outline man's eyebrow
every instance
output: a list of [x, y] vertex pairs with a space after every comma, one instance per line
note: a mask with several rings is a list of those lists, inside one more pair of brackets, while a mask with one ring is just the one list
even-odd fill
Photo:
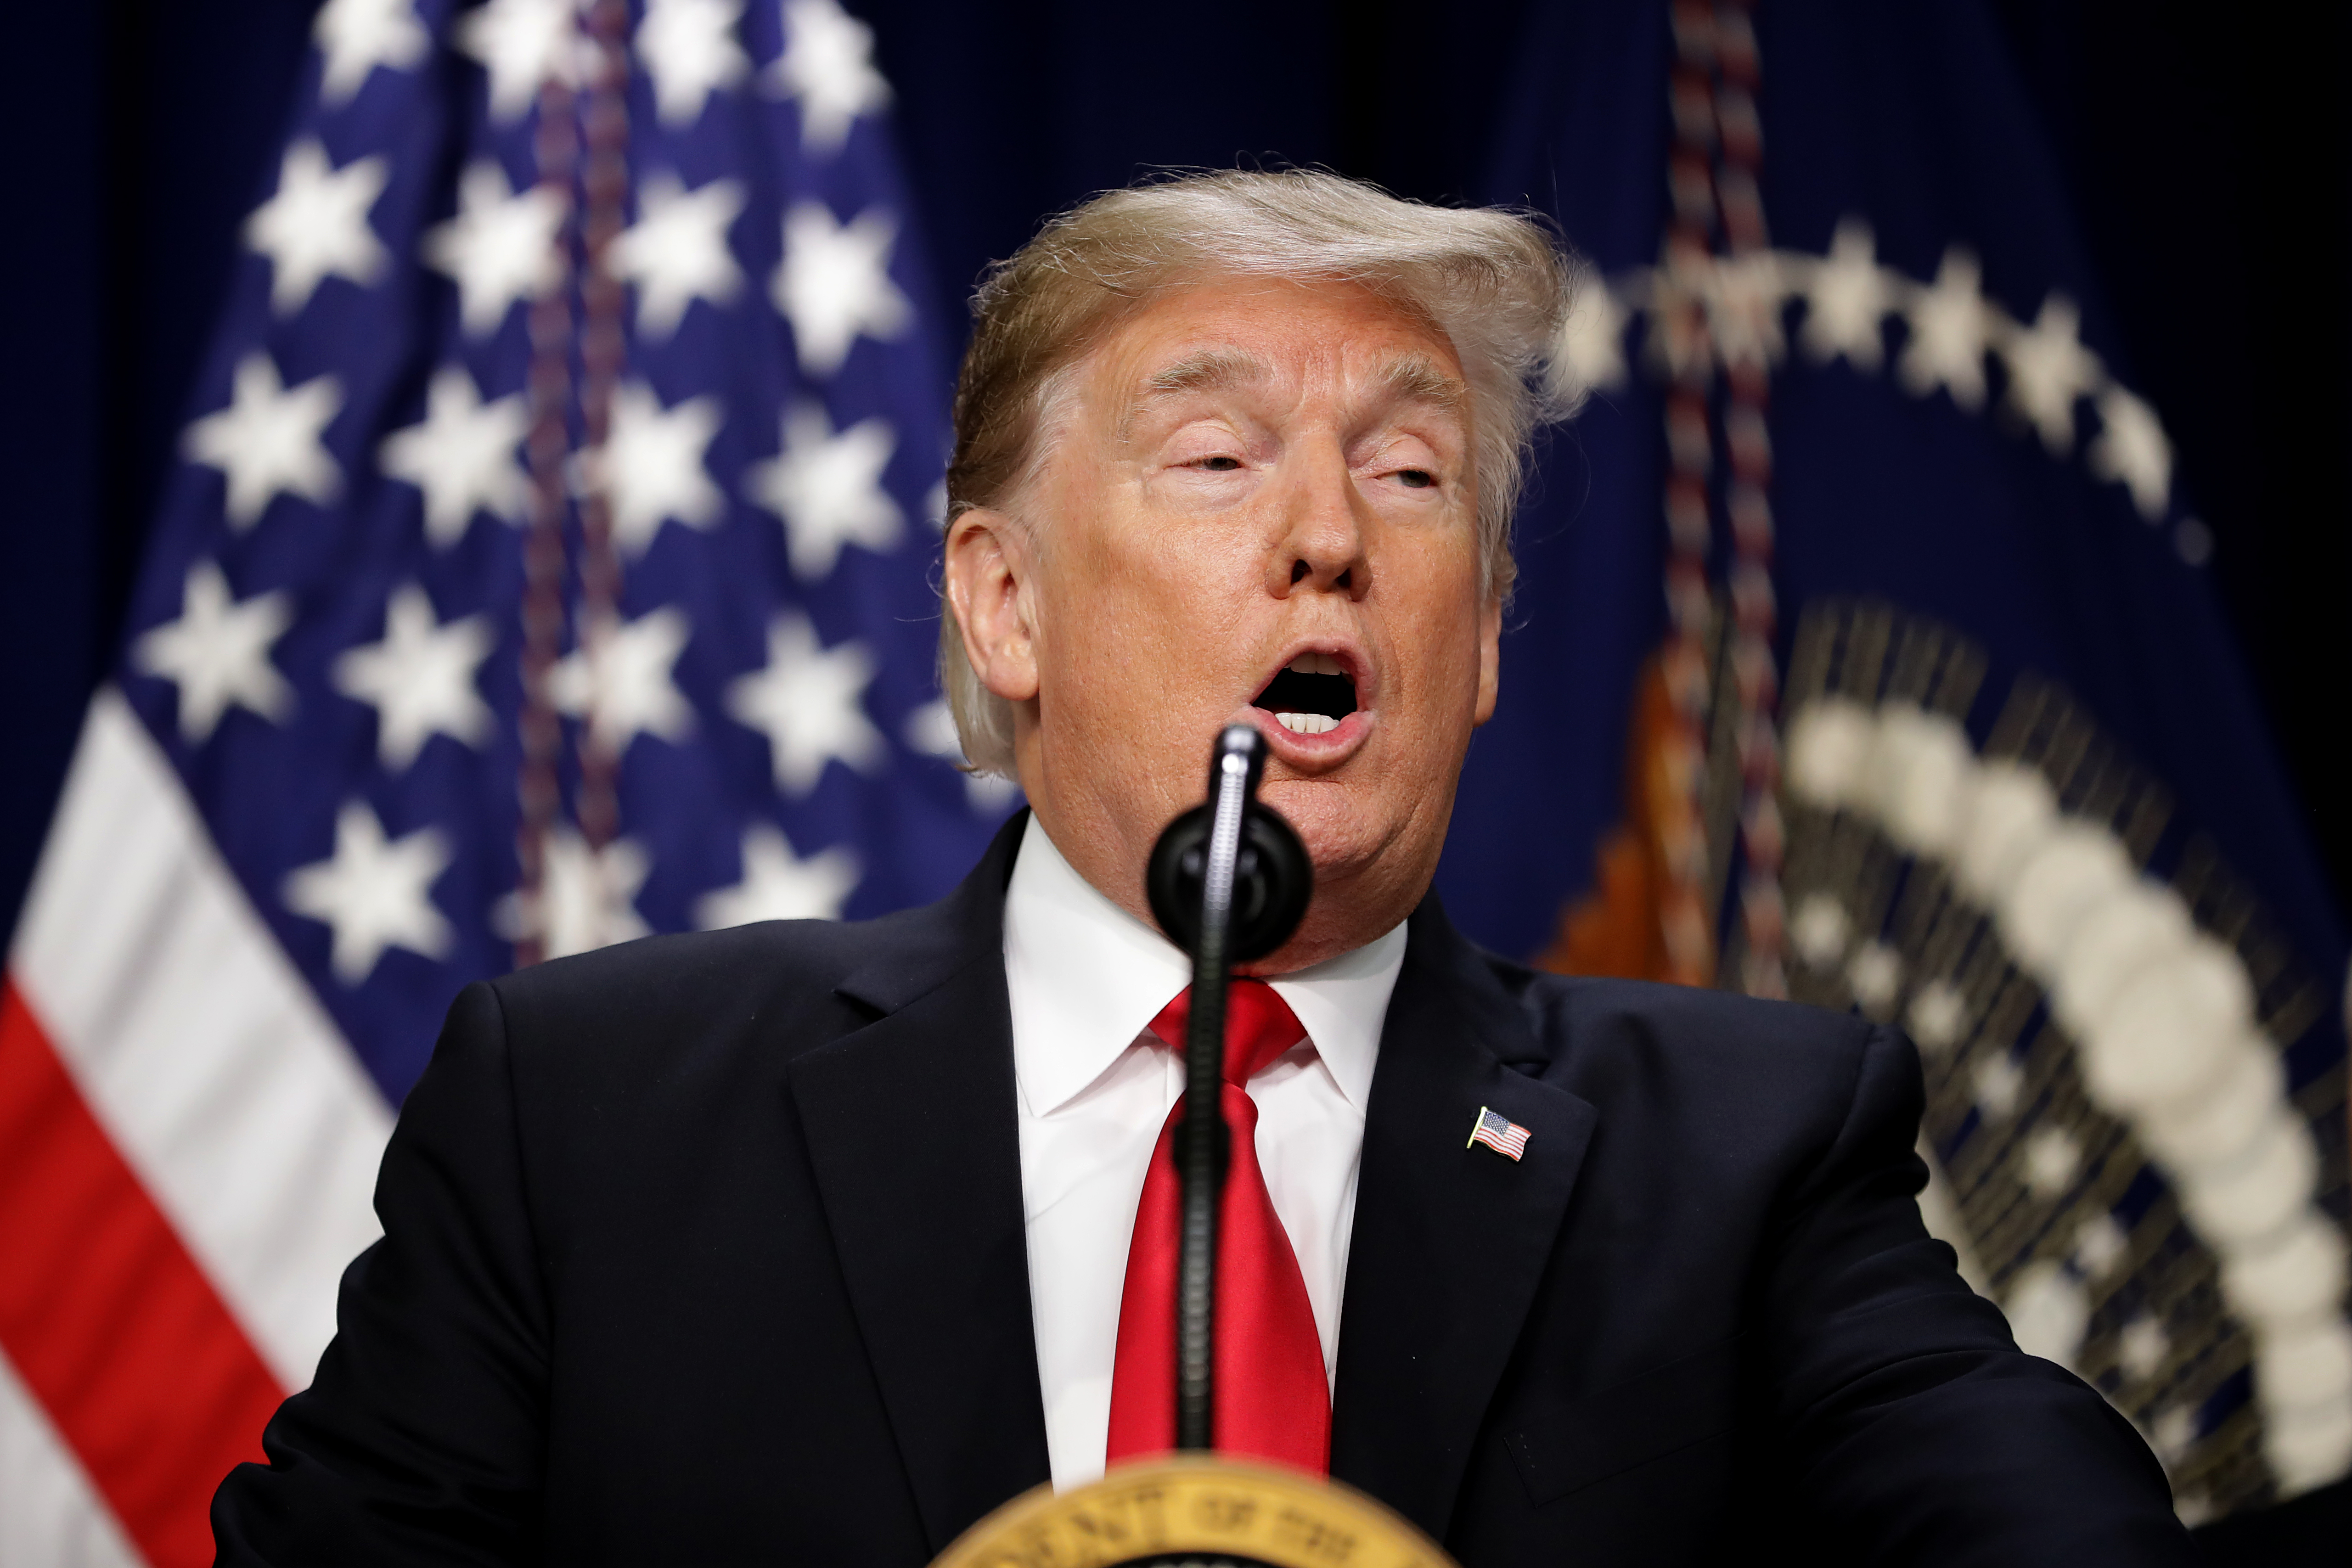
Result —
[[1232, 348], [1202, 350], [1179, 360], [1152, 374], [1121, 413], [1117, 433], [1123, 440], [1130, 432], [1135, 416], [1147, 405], [1159, 399], [1187, 392], [1220, 388], [1261, 380], [1270, 373], [1269, 366], [1256, 357]]
[[1154, 373], [1145, 383], [1143, 397], [1152, 397], [1261, 379], [1269, 372], [1269, 367], [1260, 359], [1236, 349], [1207, 349], [1185, 357]]
[[1461, 379], [1447, 372], [1433, 357], [1416, 353], [1392, 360], [1382, 372], [1381, 381], [1389, 395], [1397, 402], [1423, 402], [1458, 413], [1469, 402], [1469, 390]]

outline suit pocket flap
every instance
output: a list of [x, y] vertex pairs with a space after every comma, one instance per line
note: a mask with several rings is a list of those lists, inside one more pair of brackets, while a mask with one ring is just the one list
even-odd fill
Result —
[[1743, 1334], [1580, 1398], [1550, 1405], [1528, 1404], [1526, 1420], [1506, 1439], [1535, 1504], [1539, 1506], [1629, 1469], [1725, 1431], [1733, 1422], [1737, 1363]]

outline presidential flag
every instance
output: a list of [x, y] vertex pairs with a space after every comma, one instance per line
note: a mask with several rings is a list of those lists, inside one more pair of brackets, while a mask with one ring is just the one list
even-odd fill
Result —
[[1477, 936], [1568, 970], [1633, 974], [1794, 997], [1904, 1024], [1923, 1053], [1928, 1220], [2031, 1351], [2072, 1366], [2138, 1426], [2169, 1471], [2183, 1518], [2212, 1520], [2339, 1481], [2352, 1467], [2352, 1324], [2347, 1323], [2346, 940], [2205, 574], [2217, 543], [2178, 480], [2160, 413], [2136, 386], [2070, 218], [2063, 183], [1986, 7], [1975, 0], [1759, 5], [1738, 0], [1595, 0], [1539, 17], [1488, 196], [1550, 210], [1591, 265], [1563, 350], [1596, 389], [1590, 408], [1551, 453], [1520, 528], [1523, 576], [1497, 718], [1475, 745], [1441, 881]]
[[375, 1234], [369, 1193], [390, 1124], [458, 987], [512, 967], [654, 931], [875, 913], [935, 898], [962, 874], [1012, 801], [963, 773], [932, 672], [938, 612], [927, 580], [941, 513], [948, 376], [865, 26], [830, 0], [329, 0], [277, 166], [243, 226], [244, 251], [139, 577], [119, 669], [96, 697], [8, 962], [0, 1033], [0, 1562], [209, 1562], [208, 1497], [286, 1393], [305, 1385], [332, 1328], [336, 1277]]

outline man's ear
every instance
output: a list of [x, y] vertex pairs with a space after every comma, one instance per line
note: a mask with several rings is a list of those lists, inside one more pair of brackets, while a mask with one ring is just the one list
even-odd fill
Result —
[[943, 551], [947, 598], [958, 622], [967, 655], [982, 685], [994, 695], [1016, 704], [1036, 696], [1039, 682], [1034, 632], [1030, 620], [1026, 555], [1018, 528], [1003, 513], [984, 507], [961, 513], [950, 528]]
[[1482, 726], [1492, 717], [1497, 701], [1499, 673], [1499, 636], [1502, 605], [1499, 598], [1490, 598], [1481, 612], [1479, 632], [1479, 674], [1476, 704], [1474, 714], [1474, 724]]

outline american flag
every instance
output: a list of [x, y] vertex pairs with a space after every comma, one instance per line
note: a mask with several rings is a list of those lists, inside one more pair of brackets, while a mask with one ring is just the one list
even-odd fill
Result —
[[1482, 1144], [1516, 1161], [1520, 1160], [1530, 1134], [1528, 1129], [1509, 1121], [1483, 1105], [1466, 1147]]
[[918, 262], [866, 28], [829, 0], [328, 0], [282, 153], [244, 229], [244, 255], [142, 567], [117, 675], [97, 695], [8, 965], [0, 1047], [0, 1563], [207, 1563], [207, 1500], [331, 1336], [336, 1277], [376, 1233], [368, 1196], [393, 1119], [458, 987], [514, 965], [655, 931], [877, 912], [937, 896], [971, 862], [1010, 797], [964, 776], [930, 670], [937, 614], [927, 583], [946, 446], [947, 355]]

